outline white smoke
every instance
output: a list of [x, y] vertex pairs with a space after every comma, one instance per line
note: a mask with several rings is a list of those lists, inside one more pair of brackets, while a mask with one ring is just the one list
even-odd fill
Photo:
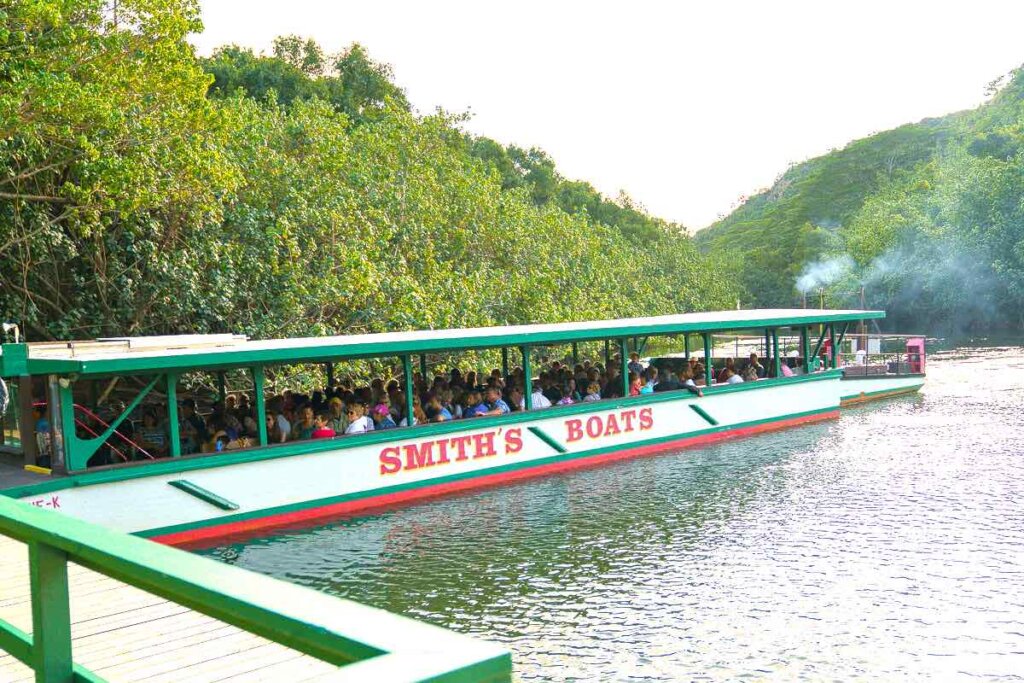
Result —
[[806, 265], [796, 282], [796, 288], [803, 294], [816, 289], [827, 286], [849, 274], [855, 266], [853, 259], [847, 254], [813, 262]]

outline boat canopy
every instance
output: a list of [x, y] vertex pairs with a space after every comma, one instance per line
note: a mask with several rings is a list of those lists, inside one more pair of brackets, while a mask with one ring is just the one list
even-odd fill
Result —
[[0, 358], [0, 376], [49, 374], [91, 376], [221, 369], [259, 365], [286, 364], [520, 346], [539, 346], [647, 336], [722, 332], [748, 329], [793, 328], [885, 318], [884, 311], [864, 310], [794, 309], [758, 309], [705, 312], [609, 320], [383, 333], [267, 340], [249, 340], [244, 336], [228, 334], [109, 338], [85, 341], [28, 343], [27, 354], [19, 352], [25, 345], [5, 345]]

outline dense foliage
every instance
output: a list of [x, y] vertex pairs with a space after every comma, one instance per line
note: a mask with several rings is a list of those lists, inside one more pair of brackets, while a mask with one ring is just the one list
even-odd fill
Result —
[[313, 43], [292, 37], [278, 39], [272, 58], [230, 46], [201, 61], [185, 39], [200, 28], [195, 0], [34, 0], [0, 10], [0, 318], [19, 320], [32, 339], [118, 334], [237, 331], [258, 337], [580, 319], [728, 307], [736, 300], [729, 273], [700, 253], [678, 227], [650, 217], [626, 201], [608, 202], [587, 185], [563, 180], [542, 151], [507, 148], [463, 133], [458, 116], [414, 114], [386, 67], [372, 61], [358, 44], [333, 57]]
[[790, 305], [800, 301], [800, 284], [816, 299], [819, 285], [832, 305], [859, 305], [862, 286], [866, 305], [889, 310], [891, 325], [931, 332], [1024, 327], [1024, 72], [1019, 71], [993, 89], [993, 98], [978, 109], [909, 125], [857, 141], [838, 151], [790, 168], [769, 190], [750, 198], [736, 212], [696, 236], [702, 249], [743, 263], [742, 278], [749, 298], [761, 305]]

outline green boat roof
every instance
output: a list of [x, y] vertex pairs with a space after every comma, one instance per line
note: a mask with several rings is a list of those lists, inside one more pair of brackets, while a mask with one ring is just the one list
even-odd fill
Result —
[[[92, 376], [226, 368], [270, 364], [284, 364], [452, 351], [526, 345], [547, 345], [641, 336], [733, 331], [757, 328], [798, 327], [822, 323], [854, 321], [886, 317], [883, 311], [863, 310], [792, 309], [758, 309], [705, 312], [611, 320], [400, 332], [267, 340], [251, 340], [239, 335], [187, 335], [156, 337], [125, 337], [73, 342], [46, 342], [28, 344], [27, 374], [47, 374]], [[4, 357], [0, 354], [0, 376], [5, 374]]]

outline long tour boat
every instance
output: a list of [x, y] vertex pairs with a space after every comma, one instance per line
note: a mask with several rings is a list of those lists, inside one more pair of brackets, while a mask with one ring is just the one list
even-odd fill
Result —
[[[855, 331], [885, 312], [869, 310], [774, 309], [709, 312], [614, 320], [255, 341], [233, 335], [112, 338], [87, 341], [3, 344], [0, 348], [0, 375], [11, 389], [11, 404], [5, 419], [6, 448], [26, 469], [0, 469], [0, 494], [170, 544], [206, 542], [233, 534], [347, 514], [368, 509], [833, 418], [845, 404], [917, 391], [924, 382], [925, 349], [922, 337], [900, 338], [898, 348], [886, 356], [879, 340]], [[319, 439], [269, 443], [266, 400], [268, 379], [287, 367], [320, 368], [330, 379], [337, 364], [368, 361], [400, 368], [404, 415], [414, 415], [414, 363], [425, 378], [429, 359], [439, 368], [458, 366], [460, 355], [500, 352], [506, 378], [510, 352], [525, 383], [524, 410]], [[620, 397], [535, 409], [530, 388], [541, 355], [579, 360], [581, 347], [613, 364], [654, 348], [673, 350], [648, 362], [691, 357], [691, 347], [706, 369], [700, 394], [687, 388], [630, 396], [629, 373], [622, 372]], [[250, 448], [193, 454], [183, 453], [180, 404], [188, 392], [185, 379], [198, 373], [217, 378], [221, 401], [225, 395], [224, 377], [245, 378], [257, 433]], [[712, 377], [723, 360], [721, 341], [742, 333], [755, 340], [768, 377], [741, 383], [716, 384]], [[132, 424], [155, 404], [166, 412], [167, 457], [154, 457], [139, 445]], [[131, 400], [118, 413], [103, 419], [92, 411], [113, 389]], [[103, 447], [126, 462], [89, 467], [89, 461]]]

